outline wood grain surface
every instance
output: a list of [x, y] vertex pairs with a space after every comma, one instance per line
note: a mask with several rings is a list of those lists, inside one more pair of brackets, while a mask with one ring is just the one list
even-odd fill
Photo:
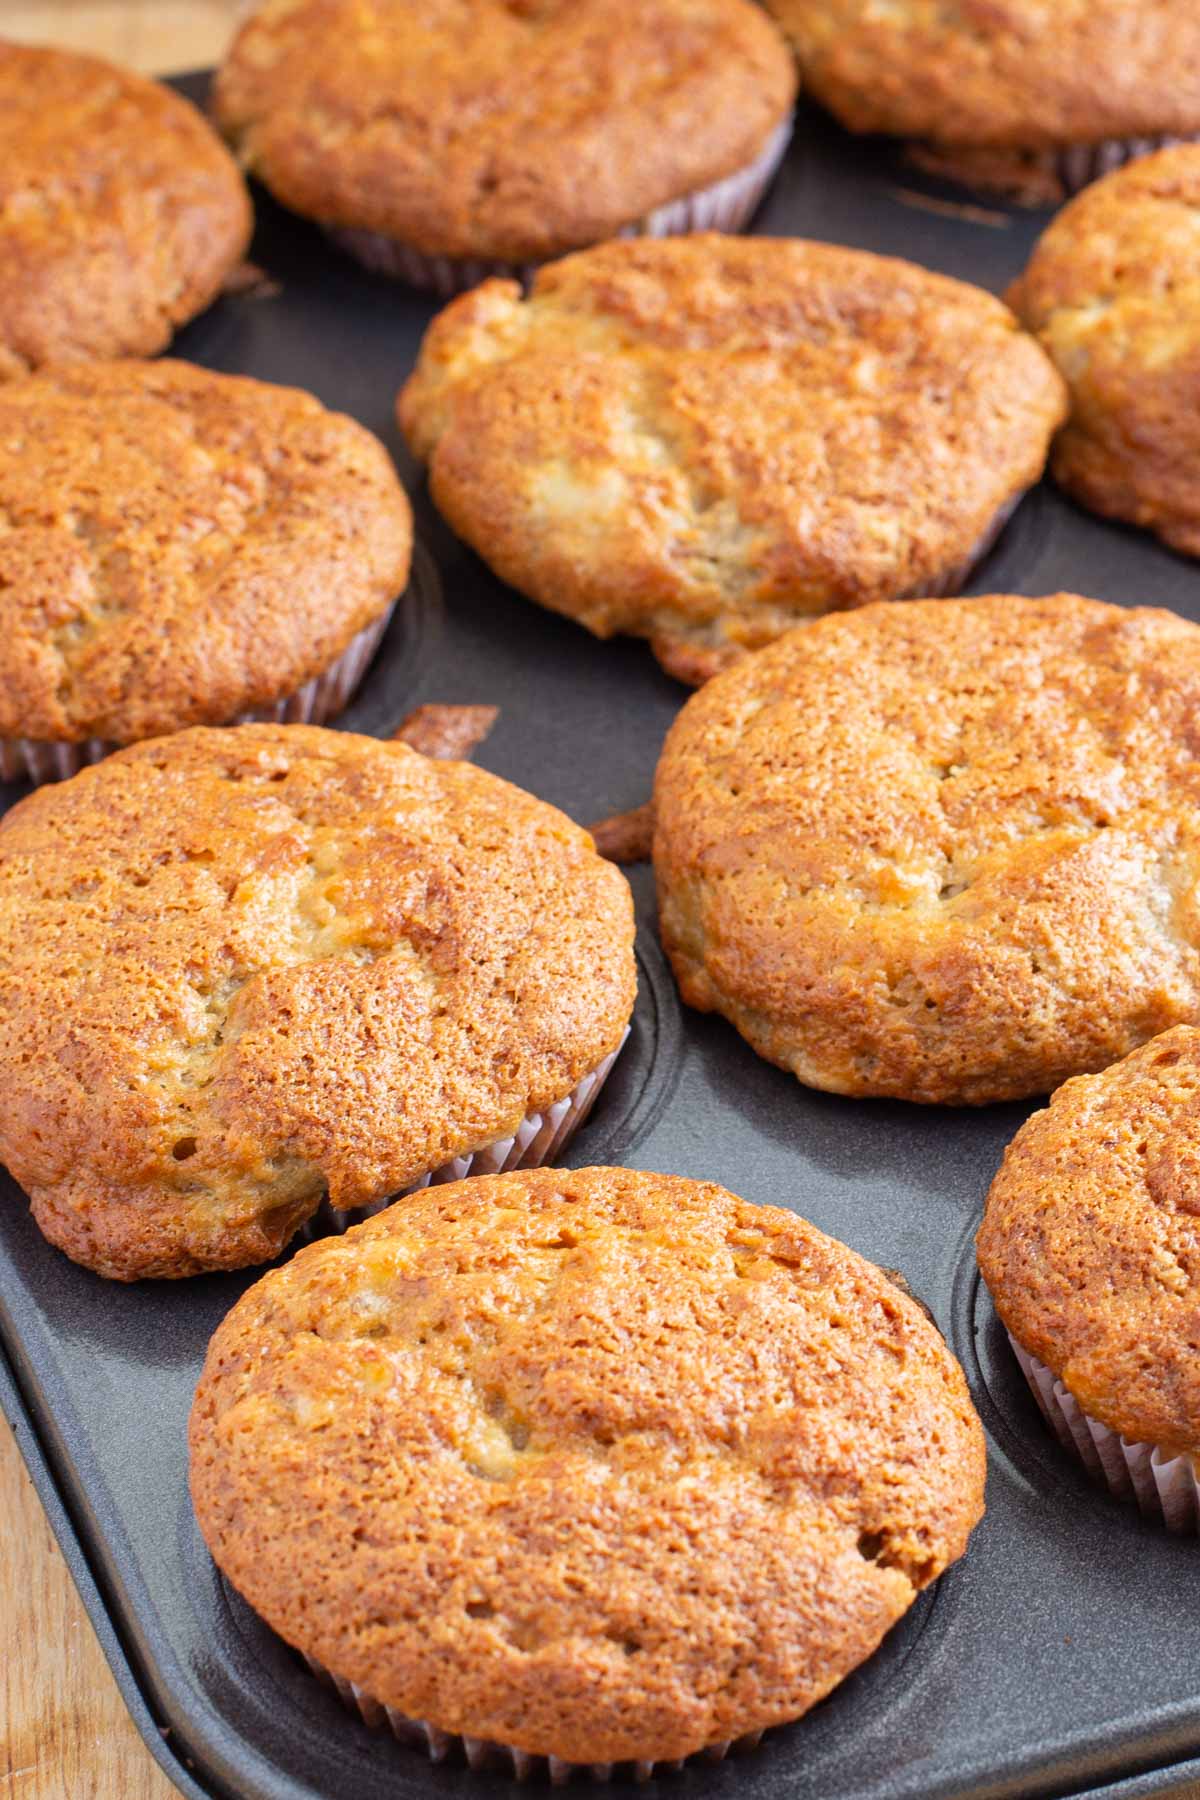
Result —
[[148, 1753], [126, 1711], [6, 1423], [0, 1419], [0, 1620], [5, 1648], [0, 1659], [0, 1800], [169, 1800], [177, 1792]]

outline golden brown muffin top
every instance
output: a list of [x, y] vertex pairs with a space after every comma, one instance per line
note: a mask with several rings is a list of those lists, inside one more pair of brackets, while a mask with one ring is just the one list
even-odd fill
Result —
[[990, 1191], [978, 1242], [980, 1268], [1004, 1322], [1017, 1340], [1056, 1373], [1087, 1413], [1129, 1438], [1200, 1458], [1200, 1346], [1196, 1334], [1200, 1293], [1200, 1031], [1185, 1024], [1162, 1035], [1105, 1071], [1071, 1080], [1016, 1134]]
[[407, 582], [412, 534], [410, 507], [384, 448], [368, 431], [305, 393], [167, 361], [77, 365], [0, 386], [0, 737], [78, 741], [92, 736], [124, 743], [196, 723], [221, 723], [292, 693], [335, 661], [355, 634], [382, 613]]
[[1054, 449], [1054, 474], [1076, 495], [1095, 509], [1150, 527], [1177, 549], [1200, 556], [1200, 406], [1200, 145], [1188, 145], [1141, 159], [1086, 189], [1047, 229], [1009, 299], [1055, 361], [1070, 386], [1072, 414]]
[[112, 1277], [175, 1276], [269, 1260], [327, 1195], [340, 1208], [385, 1198], [445, 1161], [509, 1135], [525, 1115], [562, 1098], [619, 1043], [636, 994], [631, 894], [622, 875], [596, 855], [589, 836], [554, 809], [470, 764], [433, 761], [401, 745], [304, 726], [253, 725], [152, 739], [21, 802], [0, 821], [0, 1159], [30, 1196], [40, 1229], [76, 1260]]
[[688, 703], [668, 736], [657, 774], [655, 855], [664, 941], [689, 1004], [723, 1012], [759, 1052], [811, 1085], [841, 1093], [971, 1105], [1048, 1091], [1070, 1075], [1105, 1066], [1169, 1025], [1200, 1018], [1200, 628], [1162, 610], [1119, 608], [1065, 594], [1039, 599], [1005, 596], [875, 607], [797, 630], [710, 684]]
[[897, 260], [812, 242], [703, 236], [606, 244], [541, 270], [527, 299], [513, 282], [491, 281], [448, 306], [432, 323], [398, 409], [413, 451], [429, 461], [433, 496], [456, 530], [514, 586], [604, 636], [623, 630], [649, 637], [661, 661], [694, 680], [815, 613], [925, 591], [964, 569], [1002, 510], [1041, 475], [1051, 434], [1066, 412], [1061, 379], [1002, 302], [978, 289]]
[[362, 228], [392, 236], [426, 253], [525, 262], [608, 237], [658, 207], [753, 163], [788, 112], [796, 91], [792, 60], [779, 32], [750, 0], [269, 0], [241, 29], [216, 79], [215, 112], [243, 161], [284, 204], [329, 226]]
[[1193, 0], [883, 0], [765, 0], [798, 51], [807, 89], [853, 130], [927, 139], [941, 144], [1036, 148], [1200, 131], [1200, 13]]
[[158, 352], [179, 326], [209, 304], [248, 245], [253, 222], [249, 199], [235, 162], [191, 103], [153, 81], [89, 56], [56, 49], [30, 48], [0, 41], [0, 381], [49, 363]]
[[961, 1554], [982, 1510], [984, 1444], [961, 1371], [934, 1328], [876, 1267], [786, 1210], [751, 1205], [713, 1184], [612, 1168], [524, 1172], [432, 1189], [341, 1237], [306, 1249], [243, 1296], [211, 1342], [191, 1421], [192, 1489], [201, 1529], [221, 1569], [276, 1631], [383, 1702], [442, 1728], [580, 1762], [671, 1758], [802, 1714], [863, 1660], [924, 1587]]

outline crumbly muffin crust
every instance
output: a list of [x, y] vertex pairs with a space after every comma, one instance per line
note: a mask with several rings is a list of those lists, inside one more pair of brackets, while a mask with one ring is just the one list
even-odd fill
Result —
[[387, 1704], [444, 1728], [579, 1762], [666, 1759], [801, 1715], [865, 1658], [926, 1585], [961, 1554], [983, 1507], [984, 1441], [960, 1370], [933, 1327], [880, 1270], [787, 1211], [750, 1205], [715, 1185], [615, 1168], [518, 1173], [430, 1190], [337, 1240], [308, 1248], [246, 1294], [213, 1337], [191, 1419], [192, 1491], [202, 1532], [223, 1572], [282, 1636]]
[[385, 1198], [451, 1158], [509, 1135], [526, 1114], [562, 1098], [619, 1043], [635, 997], [632, 902], [624, 877], [596, 855], [589, 836], [554, 809], [470, 764], [430, 760], [402, 745], [300, 725], [193, 730], [126, 749], [56, 788], [37, 790], [0, 820], [0, 1156], [29, 1195], [40, 1229], [74, 1259], [110, 1277], [175, 1276], [269, 1260], [327, 1195], [337, 1208]]
[[788, 113], [796, 89], [791, 57], [775, 26], [748, 0], [423, 0], [271, 0], [242, 27], [216, 80], [215, 112], [243, 161], [284, 204], [329, 226], [382, 232], [428, 254], [525, 262], [608, 237], [664, 204], [751, 165]]
[[1148, 527], [1179, 551], [1200, 557], [1200, 410], [1194, 400], [1200, 384], [1200, 145], [1172, 148], [1132, 164], [1086, 189], [1047, 229], [1009, 300], [1036, 334], [1070, 385], [1071, 414], [1053, 449], [1053, 473], [1066, 489], [1094, 511]]
[[655, 858], [663, 939], [688, 1004], [724, 1014], [758, 1052], [819, 1089], [926, 1102], [976, 1104], [1046, 1092], [1070, 1076], [1106, 1066], [1168, 1026], [1200, 1019], [1200, 628], [1169, 613], [1059, 595], [1039, 600], [1005, 596], [875, 607], [796, 631], [712, 683], [688, 703], [668, 736], [655, 783]]
[[236, 164], [206, 121], [188, 101], [159, 84], [88, 55], [0, 42], [0, 381], [51, 363], [155, 353], [166, 346], [176, 328], [208, 306], [248, 246], [253, 222], [249, 198]]
[[292, 693], [336, 660], [357, 633], [382, 614], [407, 583], [412, 536], [411, 510], [384, 448], [368, 431], [302, 392], [166, 360], [75, 365], [0, 386], [0, 737], [78, 742], [93, 737], [124, 743], [196, 723], [223, 723]]
[[432, 494], [452, 525], [510, 584], [604, 637], [620, 631], [646, 636], [671, 671], [694, 682], [814, 613], [935, 590], [969, 563], [1001, 514], [1042, 472], [1051, 434], [1065, 414], [1064, 389], [1050, 362], [1002, 304], [980, 290], [891, 258], [804, 241], [699, 237], [606, 244], [541, 270], [527, 300], [514, 282], [490, 281], [437, 316], [399, 401], [399, 418], [414, 452], [429, 461]]
[[1200, 1458], [1200, 1353], [1195, 1332], [1200, 1285], [1200, 1031], [1186, 1024], [1162, 1035], [1107, 1070], [1070, 1081], [1018, 1133], [991, 1188], [978, 1241], [980, 1267], [1002, 1319], [1017, 1341], [1055, 1372], [1086, 1412], [1129, 1439]]
[[797, 48], [807, 89], [855, 131], [880, 132], [966, 149], [1034, 149], [1200, 131], [1200, 14], [1189, 0], [886, 0], [765, 0]]

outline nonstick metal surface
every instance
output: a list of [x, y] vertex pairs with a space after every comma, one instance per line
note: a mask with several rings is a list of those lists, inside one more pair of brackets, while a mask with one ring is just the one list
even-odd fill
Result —
[[[714, 1179], [753, 1201], [790, 1206], [876, 1261], [904, 1270], [961, 1358], [989, 1435], [988, 1513], [965, 1559], [923, 1597], [870, 1661], [801, 1723], [770, 1735], [758, 1753], [660, 1779], [663, 1800], [933, 1800], [943, 1796], [1168, 1794], [1200, 1776], [1200, 1555], [1094, 1489], [1042, 1426], [974, 1271], [973, 1238], [989, 1179], [1028, 1106], [956, 1111], [843, 1100], [808, 1090], [756, 1057], [724, 1021], [682, 1013], [657, 943], [650, 871], [636, 869], [641, 989], [631, 1043], [568, 1162], [611, 1162]], [[209, 1334], [258, 1271], [175, 1283], [110, 1284], [73, 1265], [39, 1237], [19, 1189], [0, 1176], [0, 1393], [137, 1720], [159, 1760], [187, 1794], [273, 1800], [487, 1800], [511, 1782], [426, 1760], [352, 1719], [223, 1583], [199, 1540], [186, 1493], [185, 1421]], [[642, 643], [602, 643], [503, 588], [439, 521], [393, 425], [392, 404], [436, 303], [362, 272], [262, 197], [254, 256], [282, 286], [275, 298], [228, 297], [180, 336], [175, 353], [211, 367], [304, 386], [374, 429], [394, 452], [415, 504], [422, 547], [413, 586], [343, 726], [385, 736], [420, 701], [499, 702], [502, 718], [477, 760], [586, 822], [645, 800], [664, 733], [687, 693], [662, 674]], [[1043, 218], [946, 206], [947, 192], [919, 186], [892, 148], [852, 140], [807, 112], [755, 230], [842, 242], [908, 257], [999, 291], [1021, 268]], [[1066, 586], [1113, 602], [1161, 604], [1200, 620], [1200, 571], [1139, 534], [1100, 523], [1044, 485], [1024, 505], [971, 586], [1038, 594]], [[0, 789], [4, 806], [25, 790]]]

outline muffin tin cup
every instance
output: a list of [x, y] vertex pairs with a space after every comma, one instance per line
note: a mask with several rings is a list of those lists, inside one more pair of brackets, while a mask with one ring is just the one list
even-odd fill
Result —
[[616, 1049], [578, 1083], [569, 1094], [543, 1111], [528, 1114], [514, 1133], [480, 1149], [449, 1160], [402, 1189], [364, 1207], [337, 1210], [325, 1198], [299, 1235], [304, 1240], [346, 1232], [350, 1227], [385, 1210], [399, 1199], [428, 1187], [476, 1177], [538, 1167], [555, 1160], [586, 1121], [630, 1034], [627, 1026]]
[[[791, 138], [793, 122], [790, 117], [774, 130], [762, 151], [752, 164], [709, 186], [662, 205], [643, 218], [618, 230], [616, 237], [668, 237], [702, 231], [738, 232], [751, 218], [778, 169]], [[537, 271], [537, 263], [517, 264], [500, 260], [429, 255], [385, 234], [348, 228], [326, 228], [331, 240], [370, 270], [447, 298], [470, 289], [491, 277], [506, 277], [529, 283]]]
[[698, 1762], [720, 1762], [730, 1753], [756, 1749], [765, 1734], [761, 1730], [710, 1745], [685, 1759], [600, 1763], [580, 1763], [550, 1755], [537, 1755], [491, 1740], [445, 1732], [425, 1721], [416, 1720], [378, 1702], [356, 1684], [338, 1676], [306, 1654], [303, 1659], [313, 1674], [336, 1692], [345, 1706], [372, 1729], [387, 1728], [399, 1742], [424, 1752], [434, 1764], [461, 1757], [474, 1771], [495, 1770], [521, 1781], [542, 1775], [558, 1786], [580, 1776], [601, 1782], [624, 1777], [643, 1782]]
[[[265, 706], [248, 710], [226, 723], [237, 724], [256, 722], [322, 724], [344, 710], [365, 674], [386, 631], [395, 605], [357, 634], [334, 663], [295, 692]], [[128, 745], [93, 737], [73, 744], [31, 739], [0, 740], [0, 781], [26, 780], [36, 785], [67, 779]]]
[[1053, 1372], [1019, 1344], [1009, 1332], [1009, 1342], [1045, 1419], [1063, 1446], [1085, 1465], [1090, 1475], [1123, 1502], [1136, 1504], [1145, 1518], [1180, 1534], [1200, 1534], [1200, 1473], [1193, 1458], [1186, 1455], [1171, 1456], [1156, 1445], [1129, 1440], [1088, 1415]]

